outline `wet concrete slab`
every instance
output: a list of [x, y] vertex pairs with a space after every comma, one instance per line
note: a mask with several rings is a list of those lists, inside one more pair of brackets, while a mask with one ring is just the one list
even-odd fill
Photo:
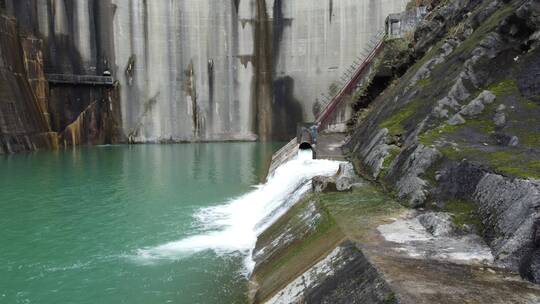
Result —
[[493, 259], [488, 248], [479, 237], [475, 239], [474, 235], [463, 235], [433, 236], [418, 223], [415, 212], [405, 212], [398, 218], [387, 218], [386, 224], [380, 225], [369, 233], [369, 237], [356, 240], [357, 247], [362, 251], [387, 282], [401, 303], [517, 303], [540, 303], [540, 287], [524, 280], [519, 275], [499, 266]]

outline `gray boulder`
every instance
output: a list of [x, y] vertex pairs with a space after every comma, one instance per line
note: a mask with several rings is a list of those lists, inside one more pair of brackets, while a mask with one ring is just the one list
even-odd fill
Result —
[[517, 271], [519, 264], [526, 269], [534, 265], [524, 265], [523, 260], [535, 245], [535, 223], [540, 222], [540, 214], [536, 211], [540, 209], [540, 182], [508, 177], [495, 174], [488, 173], [479, 182], [473, 197], [478, 205], [478, 211], [483, 223], [485, 234], [497, 260]]
[[497, 132], [492, 135], [498, 145], [505, 146], [516, 147], [519, 143], [519, 138], [516, 136], [511, 135]]
[[356, 174], [353, 167], [352, 163], [341, 163], [338, 172], [335, 177], [335, 182], [337, 191], [346, 191], [351, 190], [354, 186], [361, 185], [361, 180]]
[[515, 147], [519, 145], [519, 138], [516, 136], [512, 136], [508, 145], [512, 147]]
[[322, 176], [314, 176], [312, 180], [312, 188], [313, 192], [318, 193], [335, 192], [337, 191], [335, 178], [334, 177]]
[[472, 116], [480, 114], [484, 109], [486, 104], [490, 104], [494, 101], [496, 97], [492, 92], [485, 90], [481, 93], [473, 100], [468, 104], [462, 108], [462, 109], [459, 113], [466, 116]]
[[453, 126], [456, 125], [460, 125], [465, 123], [466, 122], [464, 118], [458, 113], [458, 114], [453, 115], [447, 122], [448, 124]]
[[465, 106], [463, 108], [459, 113], [466, 116], [472, 116], [480, 114], [484, 109], [485, 107], [481, 100], [475, 99]]
[[428, 182], [423, 179], [423, 175], [429, 167], [439, 159], [442, 155], [437, 149], [425, 146], [420, 144], [420, 145], [408, 147], [406, 151], [401, 153], [396, 160], [389, 173], [389, 178], [397, 177], [395, 183], [398, 198], [407, 200], [410, 207], [418, 207], [424, 204], [428, 193], [427, 188]]
[[317, 193], [332, 192], [339, 192], [352, 190], [353, 187], [357, 186], [362, 184], [361, 179], [357, 176], [351, 163], [342, 163], [339, 167], [338, 172], [333, 176], [317, 176], [312, 179], [312, 190]]
[[504, 112], [497, 112], [494, 117], [493, 120], [496, 126], [498, 127], [502, 127], [506, 125], [506, 116]]
[[444, 237], [454, 235], [455, 229], [452, 219], [451, 214], [442, 212], [429, 212], [419, 215], [417, 218], [422, 226], [431, 234], [434, 236], [440, 236]]

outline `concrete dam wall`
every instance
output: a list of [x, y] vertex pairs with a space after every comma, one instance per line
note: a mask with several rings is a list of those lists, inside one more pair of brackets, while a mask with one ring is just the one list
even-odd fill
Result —
[[[215, 1], [211, 0], [93, 0], [42, 0], [5, 0], [5, 13], [16, 16], [21, 33], [43, 39], [43, 63], [46, 74], [100, 75], [109, 70], [117, 82], [114, 89], [90, 88], [81, 89], [76, 85], [51, 86], [52, 95], [49, 101], [53, 106], [53, 131], [62, 133], [90, 107], [95, 113], [91, 135], [85, 134], [85, 126], [78, 126], [82, 144], [105, 141], [155, 142], [288, 139], [293, 136], [297, 122], [312, 120], [321, 106], [316, 97], [330, 88], [354, 60], [371, 35], [382, 29], [386, 15], [404, 10], [406, 0], [320, 0], [316, 1], [250, 0]], [[108, 111], [107, 115], [97, 115], [104, 110]], [[98, 136], [100, 132], [106, 132], [108, 136]], [[113, 121], [101, 122], [100, 117]], [[106, 103], [107, 107], [96, 106]]]

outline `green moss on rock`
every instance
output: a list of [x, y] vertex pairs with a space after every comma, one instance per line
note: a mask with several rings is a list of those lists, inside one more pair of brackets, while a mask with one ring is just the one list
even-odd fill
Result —
[[515, 153], [518, 151], [508, 150], [500, 151], [492, 153], [486, 153], [486, 155], [489, 159], [490, 164], [496, 169], [504, 173], [507, 173], [515, 176], [526, 177], [536, 179], [540, 179], [540, 160], [530, 160], [522, 155], [522, 153]]
[[[504, 19], [514, 12], [515, 8], [513, 4], [506, 4], [497, 10], [475, 30], [471, 36], [467, 39], [456, 49], [456, 53], [466, 53], [470, 52], [476, 48], [481, 40], [489, 33], [495, 30], [501, 23]], [[480, 10], [484, 9], [484, 7], [480, 7], [476, 12]], [[486, 6], [488, 3], [486, 1]]]
[[492, 85], [488, 87], [488, 90], [495, 94], [497, 97], [506, 96], [511, 94], [515, 94], [518, 90], [517, 84], [515, 80], [511, 79], [506, 79]]
[[451, 134], [455, 132], [460, 128], [463, 126], [457, 125], [442, 124], [439, 127], [431, 129], [428, 130], [419, 136], [419, 142], [427, 146], [433, 145], [436, 141], [444, 137], [444, 135]]
[[380, 124], [380, 128], [386, 128], [389, 130], [389, 134], [394, 135], [400, 135], [406, 132], [404, 125], [407, 119], [411, 118], [415, 114], [417, 110], [422, 104], [421, 99], [415, 99], [410, 102], [402, 107], [396, 110], [393, 115], [392, 115]]
[[388, 154], [385, 158], [378, 178], [383, 178], [387, 173], [389, 169], [391, 164], [401, 151], [401, 149], [400, 148], [396, 146], [392, 146], [388, 152]]
[[446, 204], [444, 211], [448, 212], [452, 214], [453, 223], [460, 229], [467, 229], [467, 226], [473, 227], [480, 231], [482, 230], [482, 223], [480, 219], [477, 214], [477, 206], [473, 202], [462, 200], [452, 200]]
[[385, 297], [383, 303], [386, 304], [395, 304], [399, 303], [395, 294], [396, 293], [391, 293]]
[[422, 87], [424, 87], [430, 84], [431, 80], [431, 78], [429, 77], [421, 79], [418, 81], [417, 81], [416, 85]]

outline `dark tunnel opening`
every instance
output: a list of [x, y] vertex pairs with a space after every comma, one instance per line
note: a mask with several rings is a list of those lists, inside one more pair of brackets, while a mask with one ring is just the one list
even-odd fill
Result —
[[302, 150], [312, 150], [312, 145], [310, 143], [306, 142], [302, 142], [299, 146], [299, 149]]

